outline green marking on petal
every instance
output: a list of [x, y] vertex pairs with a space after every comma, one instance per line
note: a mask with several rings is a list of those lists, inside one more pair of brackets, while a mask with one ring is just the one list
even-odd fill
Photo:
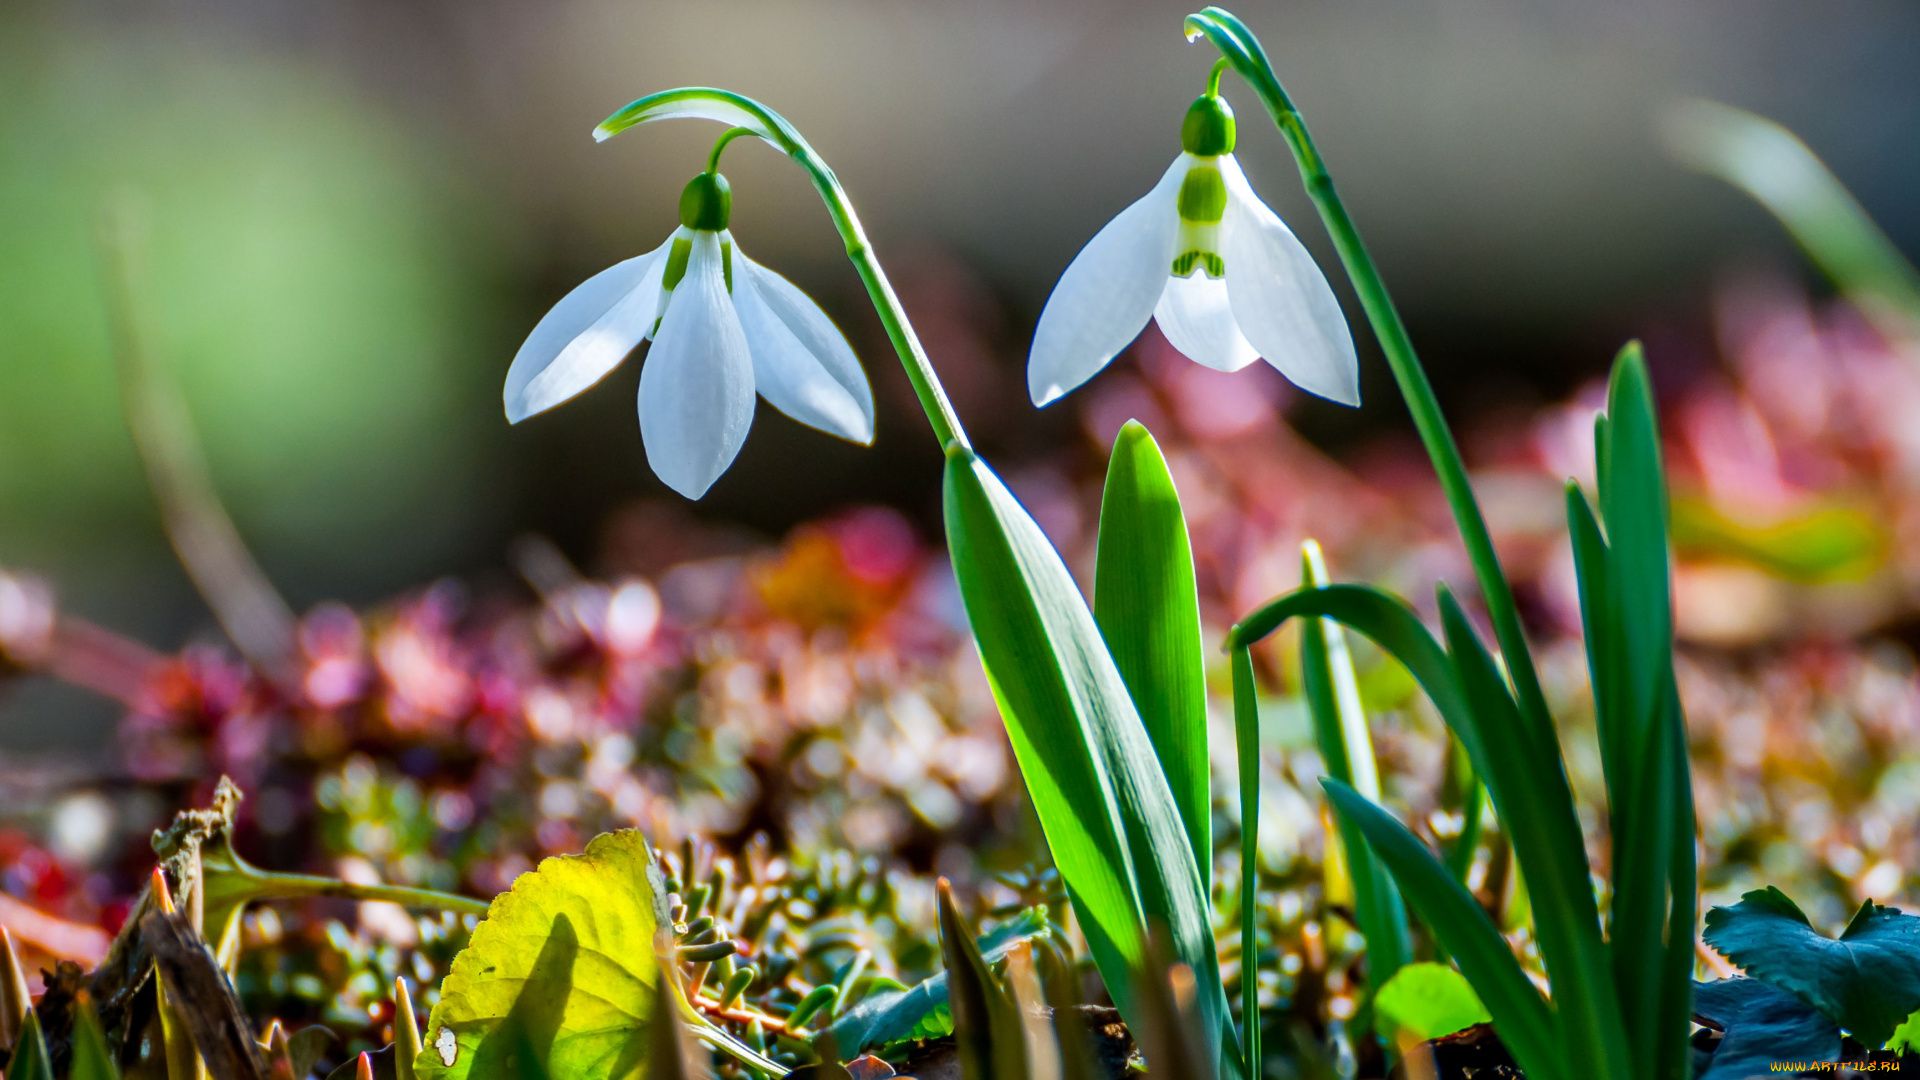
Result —
[[1211, 164], [1198, 164], [1191, 168], [1184, 179], [1177, 198], [1178, 211], [1184, 223], [1215, 224], [1223, 219], [1227, 203], [1227, 192], [1224, 180], [1218, 168]]
[[733, 246], [730, 242], [726, 242], [721, 245], [722, 262], [725, 287], [730, 295], [733, 290], [733, 271], [732, 262]]
[[682, 236], [674, 239], [669, 255], [669, 260], [663, 275], [662, 289], [671, 293], [685, 276], [690, 259], [692, 242], [691, 238]]
[[1209, 278], [1219, 279], [1224, 276], [1224, 260], [1217, 254], [1209, 251], [1189, 250], [1173, 259], [1171, 266], [1172, 275], [1179, 277], [1186, 277], [1192, 274], [1197, 267], [1203, 269]]

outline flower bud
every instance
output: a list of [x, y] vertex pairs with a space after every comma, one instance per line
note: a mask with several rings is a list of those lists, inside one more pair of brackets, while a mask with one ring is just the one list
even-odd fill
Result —
[[1215, 93], [1198, 97], [1190, 107], [1182, 123], [1182, 146], [1187, 153], [1202, 157], [1211, 157], [1232, 152], [1235, 146], [1236, 128], [1233, 111], [1224, 98]]
[[729, 226], [731, 206], [730, 186], [724, 177], [717, 173], [701, 173], [693, 178], [683, 190], [679, 205], [680, 224], [689, 229], [713, 232], [725, 230]]

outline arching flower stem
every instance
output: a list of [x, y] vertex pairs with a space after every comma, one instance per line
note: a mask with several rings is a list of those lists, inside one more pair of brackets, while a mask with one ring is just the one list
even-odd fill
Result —
[[1339, 195], [1303, 119], [1276, 76], [1257, 38], [1237, 17], [1218, 7], [1209, 7], [1187, 18], [1186, 31], [1190, 41], [1203, 35], [1223, 54], [1210, 73], [1209, 86], [1216, 91], [1223, 64], [1229, 64], [1260, 98], [1295, 157], [1306, 191], [1322, 218], [1368, 318], [1442, 486], [1480, 584], [1496, 636], [1521, 705], [1531, 723], [1550, 723], [1549, 713], [1525, 639], [1513, 593], [1500, 564], [1458, 448], [1401, 319], [1381, 277]]
[[709, 174], [714, 174], [718, 172], [719, 164], [722, 153], [731, 141], [744, 135], [754, 135], [753, 129], [737, 126], [727, 130], [717, 139], [710, 153], [707, 167], [705, 171]]
[[722, 89], [689, 87], [661, 92], [638, 100], [620, 110], [594, 130], [596, 139], [604, 140], [628, 128], [654, 120], [674, 118], [705, 118], [735, 125], [715, 146], [710, 161], [711, 170], [724, 146], [740, 133], [752, 134], [785, 153], [809, 174], [900, 360], [943, 451], [970, 446], [962, 426], [892, 286], [879, 263], [848, 196], [826, 162], [785, 118], [752, 98]]

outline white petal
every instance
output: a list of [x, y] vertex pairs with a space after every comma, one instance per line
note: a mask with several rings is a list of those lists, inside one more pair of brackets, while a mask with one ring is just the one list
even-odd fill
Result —
[[1036, 407], [1049, 404], [1096, 374], [1143, 330], [1166, 286], [1178, 233], [1177, 195], [1191, 162], [1184, 154], [1174, 162], [1154, 188], [1115, 217], [1081, 250], [1057, 283], [1040, 318], [1030, 353], [1028, 374], [1030, 395]]
[[753, 373], [746, 338], [725, 285], [717, 234], [696, 232], [686, 274], [674, 291], [642, 371], [638, 401], [643, 441], [649, 464], [669, 488], [697, 500], [728, 467], [745, 441], [754, 411]]
[[756, 390], [781, 412], [807, 425], [864, 445], [873, 442], [874, 407], [870, 386], [848, 342], [818, 306], [786, 278], [743, 256], [736, 243], [733, 250], [735, 305], [751, 351]]
[[1224, 280], [1207, 278], [1204, 272], [1197, 271], [1190, 276], [1171, 278], [1153, 314], [1161, 330], [1176, 349], [1191, 359], [1220, 371], [1236, 371], [1259, 359], [1259, 354], [1241, 333], [1230, 305], [1227, 285]]
[[1348, 324], [1327, 279], [1300, 242], [1279, 218], [1257, 198], [1231, 154], [1220, 162], [1228, 193], [1228, 206], [1222, 225], [1222, 253], [1231, 308], [1242, 332], [1262, 356], [1302, 389], [1343, 404], [1359, 404], [1357, 357]]
[[658, 300], [658, 281], [664, 267], [667, 244], [648, 253], [622, 262], [588, 279], [570, 292], [543, 317], [520, 348], [510, 367], [503, 394], [506, 416], [513, 424], [571, 398], [600, 380], [626, 357], [651, 327]]

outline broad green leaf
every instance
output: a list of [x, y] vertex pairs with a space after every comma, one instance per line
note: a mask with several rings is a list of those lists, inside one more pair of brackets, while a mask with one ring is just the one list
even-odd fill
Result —
[[1562, 1069], [1563, 1051], [1549, 1007], [1522, 970], [1506, 942], [1478, 902], [1403, 824], [1338, 780], [1324, 779], [1321, 783], [1340, 814], [1357, 825], [1371, 847], [1392, 872], [1408, 902], [1452, 956], [1486, 1008], [1500, 1037], [1528, 1076], [1534, 1080], [1572, 1080]]
[[[1304, 623], [1301, 648], [1303, 685], [1315, 726], [1316, 741], [1329, 774], [1376, 802], [1380, 796], [1377, 768], [1365, 713], [1343, 630], [1332, 619], [1314, 618]], [[1411, 956], [1411, 943], [1403, 901], [1387, 872], [1373, 856], [1356, 827], [1341, 817], [1337, 843], [1342, 847], [1354, 892], [1355, 917], [1367, 942], [1368, 981], [1376, 988], [1386, 983]], [[1303, 550], [1303, 581], [1317, 588], [1330, 584], [1319, 545], [1309, 540]]]
[[48, 1051], [36, 1011], [29, 1010], [22, 1025], [6, 1071], [7, 1080], [53, 1080]]
[[1138, 711], [1180, 811], [1197, 866], [1207, 876], [1212, 865], [1212, 826], [1205, 665], [1193, 558], [1178, 494], [1156, 442], [1144, 426], [1130, 419], [1116, 436], [1106, 479], [1099, 525], [1093, 609], [1102, 635]]
[[1775, 1064], [1781, 1062], [1838, 1062], [1842, 1053], [1841, 1035], [1834, 1023], [1797, 997], [1755, 978], [1731, 978], [1693, 984], [1693, 1016], [1704, 1024], [1720, 1029], [1722, 1036], [1699, 1080], [1744, 1080], [1776, 1074]]
[[1837, 941], [1814, 930], [1798, 907], [1778, 889], [1771, 888], [1747, 893], [1734, 907], [1715, 907], [1706, 914], [1705, 941], [1751, 976], [1791, 992], [1841, 1026], [1870, 1049], [1880, 1049], [1908, 1016], [1920, 1008], [1920, 918], [1868, 901], [1858, 910]]
[[662, 977], [656, 938], [664, 935], [663, 892], [648, 846], [637, 829], [596, 836], [582, 855], [549, 858], [498, 897], [452, 965], [427, 1023], [427, 1047], [414, 1063], [420, 1080], [526, 1080], [530, 1077], [591, 1077], [620, 1080], [642, 1076], [656, 1014], [655, 983]]
[[1382, 1029], [1392, 1033], [1397, 1044], [1403, 1047], [1454, 1033], [1493, 1019], [1464, 976], [1452, 967], [1430, 961], [1405, 965], [1381, 986], [1374, 997], [1374, 1008]]
[[69, 1063], [68, 1080], [119, 1080], [120, 1072], [107, 1042], [92, 1002], [82, 995], [75, 1012], [70, 1044], [71, 1055]]
[[1082, 596], [1054, 548], [1000, 480], [970, 449], [955, 444], [949, 448], [943, 491], [948, 540], [955, 573], [988, 678], [1056, 865], [1067, 885], [1096, 963], [1123, 1014], [1132, 1017], [1131, 971], [1143, 957], [1143, 928], [1150, 923], [1166, 926], [1177, 958], [1193, 969], [1208, 1043], [1231, 1067], [1238, 1055], [1221, 1049], [1229, 1021], [1212, 938], [1210, 903], [1179, 812], [1147, 733]]
[[[948, 997], [948, 976], [943, 970], [909, 989], [871, 994], [839, 1018], [829, 1030], [837, 1045], [852, 1053], [914, 1036], [928, 1018], [944, 1011]], [[1047, 913], [1044, 907], [1029, 908], [979, 937], [975, 945], [989, 963], [1000, 961], [1012, 948], [1048, 931]], [[943, 1025], [937, 1021], [924, 1029], [926, 1036], [951, 1032], [950, 1019]]]

